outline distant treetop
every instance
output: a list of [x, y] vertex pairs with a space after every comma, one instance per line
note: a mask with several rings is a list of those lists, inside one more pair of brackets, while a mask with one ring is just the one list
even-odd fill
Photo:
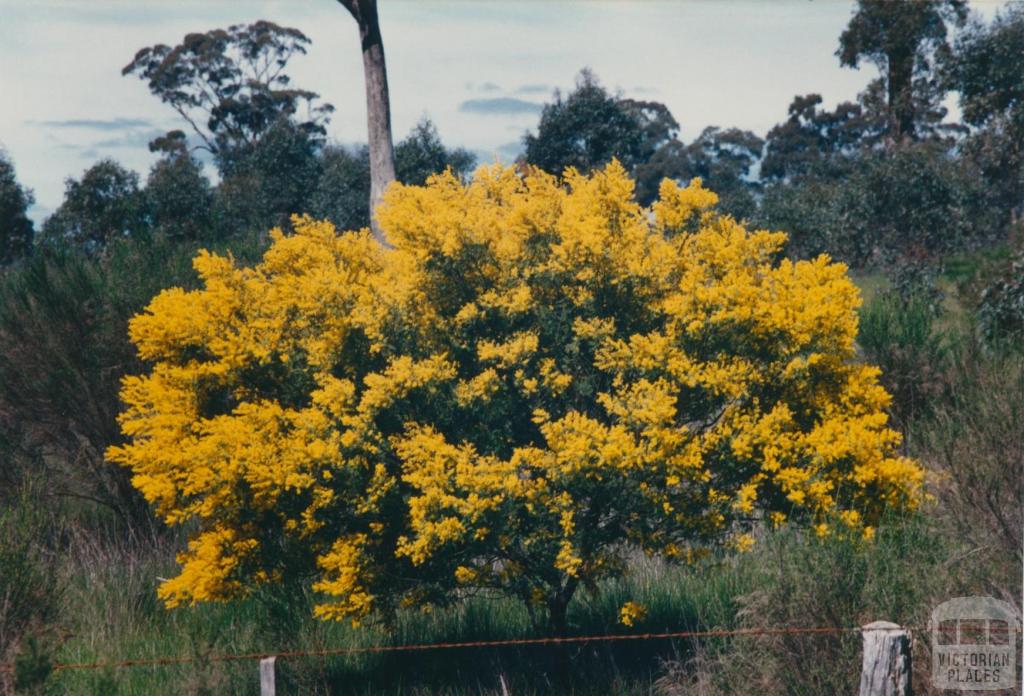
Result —
[[[333, 105], [317, 102], [319, 94], [294, 87], [284, 71], [291, 58], [298, 54], [305, 54], [311, 40], [300, 31], [261, 20], [250, 24], [187, 34], [180, 44], [172, 47], [163, 44], [142, 48], [122, 71], [123, 75], [134, 74], [146, 81], [151, 92], [178, 112], [202, 143], [199, 147], [217, 156], [241, 145], [252, 145], [277, 122], [283, 119], [293, 120], [300, 129], [314, 136], [323, 136]], [[174, 131], [153, 142], [150, 148], [161, 149], [181, 141], [182, 131]]]

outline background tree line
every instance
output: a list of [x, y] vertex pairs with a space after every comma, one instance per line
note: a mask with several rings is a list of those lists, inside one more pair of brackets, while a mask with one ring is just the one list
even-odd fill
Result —
[[[789, 232], [791, 255], [805, 258], [825, 251], [858, 267], [950, 253], [1002, 239], [1010, 222], [1024, 212], [1022, 69], [1024, 8], [1010, 3], [988, 26], [968, 16], [964, 0], [902, 3], [864, 1], [839, 39], [836, 55], [845, 67], [870, 61], [880, 73], [856, 99], [825, 110], [819, 94], [795, 95], [784, 119], [763, 136], [736, 128], [709, 126], [690, 142], [680, 140], [680, 126], [664, 103], [626, 99], [609, 92], [589, 70], [582, 71], [573, 90], [545, 105], [536, 132], [524, 135], [522, 160], [555, 174], [571, 166], [585, 172], [617, 158], [636, 176], [638, 201], [649, 204], [664, 176], [683, 182], [697, 176], [722, 196], [724, 210], [756, 224]], [[188, 35], [180, 45], [143, 48], [123, 72], [145, 80], [153, 94], [176, 110], [190, 129], [171, 131], [149, 144], [161, 156], [144, 181], [112, 160], [102, 160], [66, 183], [64, 201], [36, 232], [26, 214], [32, 194], [17, 184], [9, 158], [0, 167], [3, 223], [0, 256], [7, 264], [42, 246], [70, 243], [95, 252], [112, 239], [161, 235], [171, 239], [208, 241], [288, 223], [289, 215], [302, 212], [330, 220], [343, 230], [368, 225], [368, 150], [328, 143], [325, 133], [333, 109], [314, 92], [293, 86], [286, 72], [288, 60], [307, 49], [310, 40], [297, 30], [264, 22]], [[416, 184], [449, 166], [468, 177], [476, 160], [467, 150], [447, 148], [426, 118], [394, 150], [398, 180]], [[948, 122], [942, 101], [950, 91], [958, 94], [964, 122]], [[218, 176], [214, 186], [197, 154], [203, 152]]]

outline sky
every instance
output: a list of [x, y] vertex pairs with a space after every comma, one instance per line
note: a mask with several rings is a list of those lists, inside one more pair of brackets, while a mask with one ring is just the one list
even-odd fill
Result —
[[[850, 0], [380, 0], [380, 17], [391, 93], [393, 130], [397, 142], [425, 115], [435, 123], [446, 145], [466, 147], [477, 154], [479, 162], [510, 161], [519, 153], [524, 132], [536, 128], [541, 107], [555, 89], [570, 91], [581, 68], [589, 67], [606, 87], [626, 97], [664, 102], [681, 125], [681, 136], [689, 141], [708, 125], [745, 128], [761, 135], [784, 118], [793, 95], [820, 92], [827, 108], [854, 97], [878, 73], [871, 65], [841, 69], [834, 52], [854, 7]], [[66, 177], [77, 177], [96, 160], [109, 156], [144, 175], [155, 160], [146, 145], [155, 136], [185, 124], [136, 77], [120, 75], [139, 48], [159, 43], [178, 44], [187, 33], [264, 19], [297, 28], [313, 40], [307, 55], [294, 58], [287, 68], [294, 85], [315, 91], [336, 108], [327, 133], [339, 143], [366, 142], [365, 97], [357, 27], [345, 10], [333, 0], [0, 0], [0, 145], [13, 159], [19, 180], [36, 192], [32, 216], [39, 222], [61, 203]], [[989, 19], [1003, 0], [971, 0], [972, 9]]]

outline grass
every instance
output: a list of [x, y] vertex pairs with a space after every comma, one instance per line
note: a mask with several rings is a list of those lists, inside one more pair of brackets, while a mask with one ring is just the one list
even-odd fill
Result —
[[884, 273], [878, 270], [870, 270], [862, 269], [850, 271], [850, 277], [860, 290], [863, 302], [865, 305], [869, 303], [877, 296], [889, 288], [891, 284], [889, 280]]
[[[162, 608], [153, 597], [157, 577], [171, 572], [168, 549], [152, 549], [148, 558], [141, 558], [137, 549], [114, 552], [98, 547], [82, 549], [69, 573], [65, 610], [74, 618], [73, 635], [54, 656], [61, 663], [185, 656], [198, 658], [193, 664], [55, 673], [50, 687], [64, 693], [160, 694], [165, 693], [250, 693], [256, 681], [256, 662], [212, 662], [203, 658], [212, 654], [266, 652], [519, 638], [533, 636], [525, 608], [507, 599], [476, 597], [452, 609], [404, 613], [391, 635], [376, 626], [355, 629], [344, 623], [322, 623], [309, 618], [308, 598], [262, 595], [231, 604], [212, 604], [173, 610]], [[595, 693], [607, 693], [608, 684], [616, 684], [616, 693], [649, 693], [663, 660], [678, 658], [686, 649], [669, 641], [635, 641], [614, 645], [573, 645], [567, 651], [551, 646], [455, 649], [442, 655], [433, 652], [282, 659], [278, 672], [286, 693], [497, 693], [499, 673], [520, 693], [541, 692], [558, 683], [564, 651], [584, 679], [575, 688], [591, 682]], [[615, 622], [620, 605], [630, 599], [647, 605], [647, 617], [632, 633], [734, 626], [738, 608], [735, 598], [751, 590], [755, 580], [751, 567], [729, 558], [702, 568], [670, 567], [651, 559], [636, 557], [629, 577], [611, 583], [576, 603], [570, 617], [574, 632], [581, 635], [631, 632]]]
[[[518, 638], [533, 636], [525, 609], [510, 600], [477, 596], [454, 608], [402, 614], [391, 635], [378, 626], [355, 629], [345, 623], [323, 623], [310, 618], [308, 596], [265, 593], [233, 604], [209, 604], [168, 611], [154, 599], [156, 579], [172, 571], [170, 547], [109, 549], [98, 545], [79, 546], [65, 568], [64, 616], [71, 635], [54, 656], [61, 663], [188, 655], [196, 660], [188, 664], [54, 673], [46, 685], [49, 693], [90, 694], [252, 694], [257, 689], [257, 661], [214, 662], [209, 655]], [[628, 576], [602, 585], [596, 593], [582, 595], [569, 613], [573, 633], [580, 635], [791, 626], [855, 626], [880, 618], [920, 626], [937, 600], [978, 589], [974, 579], [951, 571], [947, 563], [963, 549], [950, 547], [929, 515], [889, 521], [873, 545], [845, 538], [824, 542], [797, 529], [770, 533], [749, 553], [723, 555], [696, 566], [671, 566], [639, 554], [633, 558]], [[744, 684], [759, 683], [763, 693], [834, 693], [854, 687], [859, 667], [859, 636], [803, 636], [627, 641], [612, 643], [453, 649], [449, 651], [284, 658], [278, 661], [278, 694], [500, 694], [499, 674], [514, 694], [568, 693], [581, 694], [690, 694], [701, 677], [718, 686], [711, 693], [745, 692]], [[647, 606], [647, 616], [630, 630], [616, 623], [619, 606], [632, 599]], [[800, 663], [801, 678], [780, 688], [778, 675], [794, 673]]]

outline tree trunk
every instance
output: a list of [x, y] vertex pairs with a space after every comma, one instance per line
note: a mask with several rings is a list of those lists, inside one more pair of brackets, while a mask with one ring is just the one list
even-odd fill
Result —
[[913, 76], [914, 58], [912, 54], [908, 56], [892, 54], [887, 57], [888, 67], [887, 73], [888, 123], [889, 136], [894, 143], [899, 143], [905, 138], [911, 138], [915, 136], [914, 127]]
[[371, 186], [369, 203], [371, 228], [374, 236], [386, 247], [388, 242], [376, 218], [376, 210], [386, 188], [395, 178], [394, 152], [390, 118], [389, 94], [383, 45], [380, 30], [376, 0], [338, 0], [355, 18], [359, 28], [363, 60], [367, 104], [368, 134]]
[[556, 598], [550, 602], [548, 606], [549, 630], [554, 637], [566, 637], [568, 632], [567, 615], [567, 603], [560, 598]]
[[579, 584], [578, 577], [569, 577], [559, 591], [548, 600], [548, 611], [549, 629], [555, 637], [565, 637], [568, 633], [568, 624], [567, 619], [568, 607]]
[[[549, 601], [548, 606], [549, 631], [553, 637], [563, 638], [568, 636], [567, 610], [570, 597], [565, 597], [561, 592], [559, 595]], [[572, 679], [572, 659], [569, 644], [556, 644], [553, 651], [555, 660], [554, 671], [554, 679], [563, 692], [569, 692]]]

